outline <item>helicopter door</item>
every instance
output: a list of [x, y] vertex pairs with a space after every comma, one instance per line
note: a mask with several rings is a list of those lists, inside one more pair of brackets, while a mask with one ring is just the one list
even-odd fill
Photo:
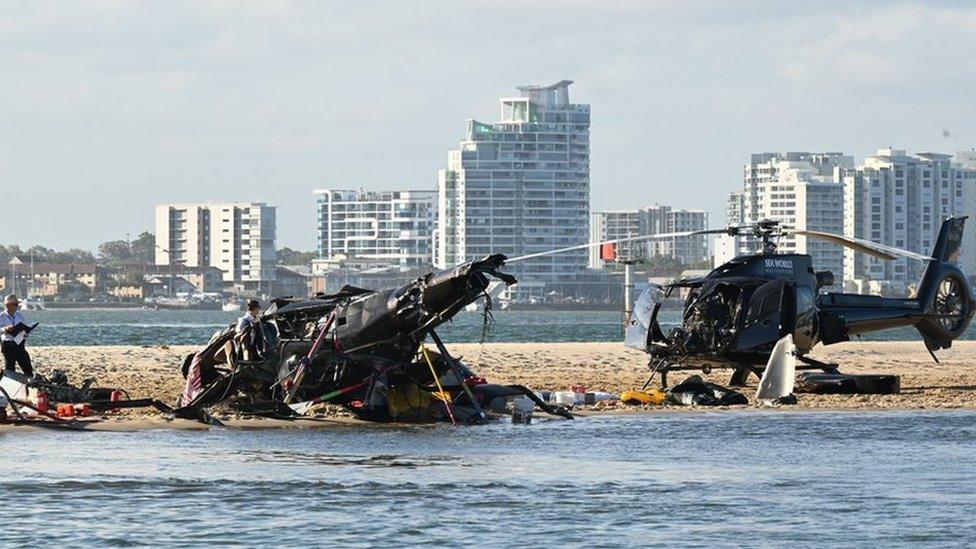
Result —
[[784, 302], [787, 286], [786, 280], [778, 279], [766, 283], [757, 288], [750, 297], [746, 315], [736, 343], [736, 351], [747, 351], [768, 344], [773, 344], [780, 339], [782, 330], [786, 327]]

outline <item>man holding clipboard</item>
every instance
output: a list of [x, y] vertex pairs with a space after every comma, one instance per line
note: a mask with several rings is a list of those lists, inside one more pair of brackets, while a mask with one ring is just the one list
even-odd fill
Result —
[[27, 335], [38, 325], [28, 326], [25, 321], [24, 315], [18, 310], [19, 304], [17, 296], [12, 294], [7, 296], [4, 301], [4, 311], [0, 313], [0, 349], [2, 353], [6, 370], [15, 371], [15, 365], [19, 364], [24, 374], [29, 377], [34, 376], [30, 357], [25, 347]]

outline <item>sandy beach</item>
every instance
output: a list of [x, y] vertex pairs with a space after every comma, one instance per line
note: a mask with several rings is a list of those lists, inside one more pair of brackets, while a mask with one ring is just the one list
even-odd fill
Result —
[[[896, 374], [902, 376], [902, 393], [897, 395], [799, 395], [799, 404], [792, 409], [897, 409], [976, 408], [976, 341], [958, 341], [952, 349], [939, 353], [940, 364], [934, 363], [921, 342], [854, 342], [818, 348], [812, 357], [839, 363], [843, 372], [858, 373]], [[615, 392], [640, 387], [647, 377], [646, 356], [619, 343], [490, 343], [449, 345], [450, 350], [491, 382], [523, 384], [535, 389], [564, 391], [572, 384], [582, 384], [589, 389]], [[56, 368], [66, 370], [72, 383], [79, 384], [87, 377], [95, 377], [98, 385], [125, 388], [133, 398], [153, 397], [172, 404], [182, 389], [183, 381], [178, 370], [182, 357], [196, 349], [189, 346], [157, 347], [105, 346], [101, 347], [36, 347], [31, 350], [37, 370], [45, 374]], [[716, 371], [705, 377], [717, 383], [727, 384], [730, 371]], [[673, 384], [696, 372], [675, 372], [670, 378]], [[757, 378], [751, 377], [750, 382], [754, 388]], [[141, 416], [152, 413], [138, 411]], [[745, 391], [750, 397], [753, 389]]]

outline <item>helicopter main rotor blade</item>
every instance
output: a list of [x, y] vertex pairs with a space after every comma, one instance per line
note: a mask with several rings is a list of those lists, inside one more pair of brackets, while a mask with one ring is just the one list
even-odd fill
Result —
[[800, 230], [787, 230], [786, 233], [790, 234], [806, 236], [834, 243], [877, 258], [890, 261], [901, 257], [931, 262], [934, 258], [899, 248], [879, 244], [865, 240], [816, 231]]
[[714, 229], [712, 230], [690, 231], [635, 236], [590, 243], [568, 247], [525, 255], [505, 260], [506, 264], [524, 260], [547, 256], [577, 250], [601, 246], [605, 244], [613, 244], [638, 241], [691, 236], [710, 234], [726, 234], [728, 229]]

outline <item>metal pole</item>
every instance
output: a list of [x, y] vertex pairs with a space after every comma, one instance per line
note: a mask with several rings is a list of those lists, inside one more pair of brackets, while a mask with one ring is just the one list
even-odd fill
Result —
[[624, 330], [626, 330], [631, 318], [632, 312], [632, 297], [634, 285], [633, 278], [633, 262], [627, 260], [624, 264], [624, 316], [623, 320]]

